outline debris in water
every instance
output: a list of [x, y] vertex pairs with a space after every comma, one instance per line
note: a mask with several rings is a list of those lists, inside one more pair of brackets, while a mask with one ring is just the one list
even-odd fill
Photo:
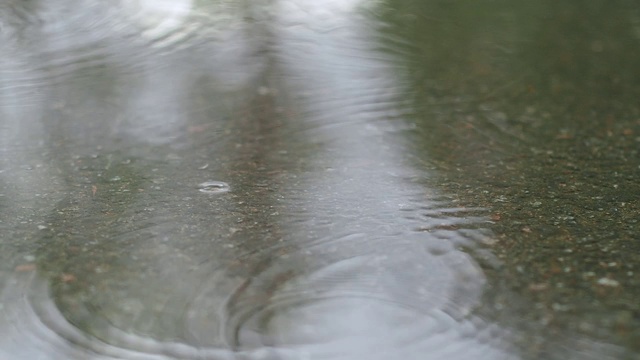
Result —
[[613, 287], [615, 287], [619, 286], [619, 282], [615, 280], [608, 278], [604, 277], [606, 278], [601, 278], [597, 281], [598, 285]]
[[24, 263], [26, 264], [17, 265], [14, 269], [15, 272], [30, 272], [36, 270], [36, 264], [32, 263]]

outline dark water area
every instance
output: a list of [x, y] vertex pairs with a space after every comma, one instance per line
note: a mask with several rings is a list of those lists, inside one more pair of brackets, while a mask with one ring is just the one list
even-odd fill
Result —
[[360, 1], [356, 0], [226, 1], [26, 1], [8, 0], [0, 9], [0, 359], [640, 359], [640, 202], [640, 6], [632, 1], [538, 2], [523, 5], [505, 1]]

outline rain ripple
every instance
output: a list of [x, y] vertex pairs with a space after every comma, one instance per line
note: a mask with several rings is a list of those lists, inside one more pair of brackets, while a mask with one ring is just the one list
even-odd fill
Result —
[[[234, 267], [224, 268], [205, 262], [200, 269], [186, 273], [175, 271], [156, 258], [165, 271], [156, 282], [172, 282], [172, 286], [153, 288], [148, 279], [134, 279], [126, 297], [143, 292], [187, 305], [186, 311], [175, 316], [180, 324], [173, 324], [174, 338], [163, 340], [124, 328], [137, 319], [112, 320], [80, 298], [74, 303], [63, 303], [54, 294], [49, 281], [34, 274], [2, 274], [7, 283], [2, 287], [2, 352], [34, 359], [84, 358], [105, 359], [392, 359], [446, 359], [511, 359], [504, 331], [473, 314], [485, 282], [483, 274], [469, 254], [459, 250], [457, 246], [472, 247], [474, 240], [483, 238], [480, 224], [486, 220], [476, 210], [442, 206], [411, 209], [399, 216], [396, 201], [405, 202], [404, 179], [386, 173], [406, 173], [402, 159], [406, 149], [394, 143], [385, 129], [395, 128], [379, 120], [396, 116], [387, 93], [401, 92], [384, 74], [391, 70], [365, 49], [368, 40], [359, 38], [361, 28], [349, 26], [353, 12], [334, 1], [328, 11], [333, 22], [326, 28], [321, 21], [309, 22], [322, 7], [302, 1], [300, 7], [285, 1], [278, 21], [285, 26], [274, 32], [280, 40], [274, 47], [278, 60], [292, 74], [287, 79], [314, 99], [304, 110], [304, 135], [312, 142], [332, 144], [322, 154], [334, 172], [299, 179], [310, 193], [296, 197], [292, 188], [285, 206], [292, 216], [276, 220], [282, 228], [281, 243], [246, 247], [234, 260]], [[155, 19], [136, 7], [127, 16], [140, 20], [129, 26], [120, 13], [108, 12], [99, 17], [100, 7], [86, 8], [95, 15], [84, 17], [77, 13], [69, 19], [57, 21], [51, 12], [43, 18], [42, 32], [34, 35], [48, 40], [46, 49], [35, 56], [48, 58], [48, 76], [58, 76], [103, 63], [103, 56], [115, 62], [134, 63], [156, 51], [171, 52], [184, 46], [198, 46], [218, 35], [197, 27], [207, 21], [178, 6], [174, 18]], [[199, 189], [228, 190], [224, 183], [201, 184]], [[231, 31], [220, 36], [226, 44], [237, 30], [231, 25]], [[134, 38], [130, 50], [119, 40]], [[140, 214], [139, 223], [146, 232], [150, 230]], [[308, 53], [300, 47], [306, 44], [316, 50]], [[380, 193], [395, 200], [382, 202]], [[305, 215], [297, 210], [305, 207], [309, 209]], [[134, 240], [146, 240], [134, 232]], [[308, 24], [302, 31], [296, 24]]]
[[[235, 262], [254, 269], [248, 273], [230, 267], [213, 270], [206, 264], [182, 276], [197, 287], [177, 287], [165, 294], [189, 305], [172, 326], [184, 335], [163, 339], [131, 331], [82, 300], [69, 304], [55, 300], [50, 283], [36, 272], [5, 274], [0, 300], [2, 304], [0, 338], [0, 354], [32, 359], [242, 359], [386, 359], [390, 358], [421, 359], [427, 354], [429, 359], [511, 359], [506, 331], [473, 314], [473, 309], [485, 283], [482, 272], [465, 253], [451, 249], [433, 256], [429, 235], [422, 232], [405, 233], [397, 240], [398, 234], [374, 234], [366, 232], [316, 240], [314, 246], [289, 249], [274, 246], [236, 258]], [[448, 230], [448, 238], [467, 237], [463, 232]], [[256, 258], [264, 258], [263, 262], [256, 264]]]
[[[415, 266], [418, 255], [411, 259], [406, 253], [403, 259], [398, 259], [400, 254], [358, 256], [319, 266], [314, 271], [303, 276], [295, 276], [293, 271], [264, 269], [241, 286], [228, 303], [229, 322], [227, 326], [230, 344], [243, 351], [271, 347], [294, 350], [303, 358], [336, 359], [386, 359], [390, 358], [423, 359], [426, 353], [429, 359], [465, 359], [471, 357], [486, 359], [510, 359], [502, 349], [507, 348], [505, 331], [472, 315], [462, 299], [457, 300], [456, 289], [452, 288], [452, 273], [444, 269], [456, 264], [453, 253], [441, 262], [420, 263]], [[477, 281], [478, 269], [458, 267], [457, 280]], [[467, 259], [457, 259], [457, 265], [469, 264]], [[473, 283], [470, 288], [482, 287], [482, 283]]]
[[1, 307], [0, 318], [0, 355], [5, 359], [91, 359], [102, 360], [129, 359], [133, 360], [200, 359], [274, 359], [271, 349], [262, 349], [248, 353], [233, 352], [227, 349], [206, 348], [188, 345], [181, 342], [161, 341], [127, 332], [112, 325], [105, 319], [93, 319], [106, 328], [102, 336], [92, 336], [74, 325], [68, 322], [51, 296], [48, 282], [35, 273], [14, 275], [1, 274], [6, 281], [0, 294]]
[[[201, 56], [193, 57], [188, 61], [196, 62], [193, 58], [202, 58], [228, 69], [235, 68], [232, 76], [237, 76], [253, 66], [252, 50], [244, 33], [246, 25], [245, 16], [241, 6], [227, 2], [218, 2], [204, 6], [197, 6], [190, 0], [170, 1], [166, 0], [154, 1], [145, 0], [123, 1], [116, 7], [112, 2], [77, 0], [63, 3], [58, 1], [46, 2], [34, 9], [25, 4], [15, 4], [8, 8], [0, 19], [1, 36], [5, 44], [16, 48], [6, 50], [14, 55], [27, 54], [24, 62], [33, 74], [29, 81], [40, 83], [78, 74], [82, 70], [117, 65], [130, 74], [138, 74], [142, 71], [148, 71], [150, 63], [157, 70], [166, 65], [162, 57], [175, 56], [186, 49], [199, 52]], [[28, 21], [16, 22], [15, 18], [21, 14], [29, 14]], [[193, 64], [192, 66], [209, 66], [206, 64]]]

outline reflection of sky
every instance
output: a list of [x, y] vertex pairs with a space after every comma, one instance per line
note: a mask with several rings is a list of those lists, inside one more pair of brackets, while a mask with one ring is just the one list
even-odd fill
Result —
[[[36, 10], [30, 8], [34, 22], [8, 32], [1, 26], [0, 36], [16, 36], [0, 40], [0, 194], [2, 241], [0, 277], [0, 359], [166, 359], [164, 346], [148, 339], [120, 333], [111, 328], [106, 334], [118, 340], [117, 345], [96, 341], [65, 320], [50, 296], [47, 281], [31, 273], [21, 273], [20, 266], [40, 259], [34, 256], [42, 245], [39, 240], [51, 231], [51, 214], [59, 214], [61, 199], [74, 200], [85, 217], [82, 221], [98, 219], [96, 226], [107, 227], [100, 223], [105, 213], [94, 213], [96, 202], [83, 196], [91, 193], [91, 181], [101, 180], [84, 178], [74, 172], [87, 159], [94, 159], [98, 166], [109, 166], [112, 152], [125, 152], [129, 157], [113, 158], [114, 166], [137, 155], [150, 153], [151, 146], [169, 145], [188, 128], [186, 103], [198, 78], [192, 74], [207, 74], [222, 92], [242, 88], [257, 68], [238, 27], [209, 28], [208, 18], [186, 19], [191, 1], [154, 2], [145, 0], [121, 11], [107, 2], [85, 1], [62, 2], [48, 1]], [[168, 256], [153, 259], [171, 276], [163, 277], [160, 284], [149, 281], [146, 289], [130, 288], [131, 299], [152, 288], [159, 292], [169, 283], [179, 284], [186, 268], [176, 251], [167, 251]], [[179, 346], [175, 358], [224, 358], [217, 354], [209, 354], [192, 348], [181, 352]], [[185, 57], [178, 45], [185, 40], [200, 43], [193, 58]], [[157, 243], [137, 242], [138, 247], [122, 255], [123, 262]], [[146, 229], [162, 242], [164, 229], [175, 232], [175, 227], [161, 223], [153, 229]], [[161, 189], [166, 174], [159, 172], [145, 194]], [[56, 232], [75, 227], [82, 229], [71, 214], [68, 223], [55, 223]], [[151, 223], [171, 210], [159, 206], [157, 212], [141, 218]], [[117, 183], [97, 185], [98, 196], [110, 188], [118, 189]], [[94, 228], [89, 230], [85, 235], [87, 243], [96, 243]], [[185, 283], [191, 295], [199, 284]], [[180, 27], [180, 20], [191, 21], [192, 27]], [[149, 301], [163, 296], [144, 294]], [[85, 265], [69, 261], [61, 266]], [[146, 204], [133, 203], [148, 212]], [[187, 190], [192, 190], [187, 179], [183, 179]], [[55, 236], [47, 241], [55, 244], [59, 241]], [[179, 226], [174, 210], [172, 220]], [[140, 304], [141, 312], [148, 305]], [[100, 177], [99, 170], [91, 174]], [[228, 18], [238, 15], [229, 12]], [[197, 183], [206, 179], [192, 179]], [[181, 181], [173, 178], [166, 182]], [[171, 183], [165, 187], [177, 187]]]
[[[402, 128], [394, 103], [401, 89], [391, 65], [370, 49], [372, 30], [357, 9], [359, 1], [318, 2], [310, 1], [281, 2], [275, 20], [279, 27], [274, 33], [280, 64], [293, 89], [302, 99], [302, 127], [310, 143], [320, 144], [319, 153], [310, 156], [311, 172], [303, 176], [296, 188], [308, 189], [289, 203], [293, 218], [298, 209], [304, 209], [306, 221], [285, 224], [286, 232], [295, 241], [309, 236], [320, 239], [301, 250], [311, 273], [285, 288], [279, 297], [284, 302], [309, 288], [316, 294], [300, 304], [291, 304], [273, 312], [269, 329], [277, 341], [312, 358], [348, 359], [363, 358], [377, 359], [474, 358], [499, 359], [509, 355], [463, 334], [463, 328], [474, 327], [471, 318], [459, 321], [465, 312], [476, 304], [485, 280], [470, 257], [451, 248], [445, 255], [435, 256], [429, 252], [430, 245], [441, 241], [411, 231], [420, 226], [451, 224], [461, 220], [456, 216], [414, 220], [403, 217], [403, 208], [421, 212], [414, 200], [435, 195], [410, 181], [425, 176], [409, 167], [404, 148], [396, 132]], [[327, 257], [332, 263], [320, 265]]]
[[[293, 200], [284, 207], [303, 222], [282, 224], [294, 246], [301, 246], [303, 255], [295, 255], [290, 263], [308, 265], [305, 275], [291, 281], [272, 297], [274, 304], [294, 297], [295, 303], [274, 311], [267, 327], [269, 341], [284, 347], [279, 357], [297, 359], [303, 354], [318, 358], [423, 359], [426, 352], [433, 358], [467, 359], [472, 358], [500, 359], [509, 356], [478, 340], [475, 333], [494, 329], [466, 313], [476, 305], [485, 279], [469, 256], [443, 243], [462, 235], [443, 230], [438, 238], [411, 230], [419, 226], [436, 227], [461, 221], [459, 214], [432, 219], [421, 214], [430, 200], [416, 201], [416, 197], [436, 196], [410, 180], [425, 176], [407, 165], [404, 147], [395, 131], [402, 127], [392, 106], [401, 86], [386, 61], [370, 51], [367, 22], [358, 15], [359, 1], [283, 1], [274, 7], [274, 45], [283, 79], [299, 97], [303, 111], [300, 124], [286, 125], [301, 129], [310, 143], [319, 145], [317, 153], [306, 159], [311, 170], [300, 177]], [[102, 114], [111, 124], [97, 126], [107, 132], [95, 134], [94, 121], [72, 123], [65, 139], [76, 146], [72, 151], [78, 156], [89, 156], [106, 137], [122, 136], [139, 148], [148, 145], [169, 145], [187, 128], [187, 102], [195, 80], [193, 73], [206, 74], [223, 86], [237, 89], [247, 85], [260, 67], [250, 60], [250, 46], [236, 28], [215, 36], [212, 47], [198, 47], [185, 57], [179, 44], [208, 29], [206, 24], [189, 34], [180, 31], [207, 19], [190, 20], [190, 2], [148, 1], [125, 7], [128, 15], [107, 8], [109, 16], [99, 17], [102, 6], [88, 7], [89, 15], [76, 10], [67, 18], [49, 19], [38, 41], [45, 48], [24, 50], [37, 53], [30, 67], [47, 58], [53, 66], [40, 81], [56, 83], [59, 89], [75, 88], [70, 79], [95, 65], [112, 62], [124, 68], [115, 82], [119, 96], [125, 99], [117, 114]], [[36, 295], [44, 293], [42, 282], [28, 277], [8, 278], [2, 297], [5, 309], [3, 322], [17, 327], [0, 328], [1, 350], [11, 357], [51, 359], [62, 356], [81, 358], [88, 353], [68, 346], [66, 340], [105, 354], [102, 358], [163, 358], [162, 351], [191, 357], [216, 358], [233, 354], [193, 349], [115, 334], [121, 344], [141, 347], [157, 355], [125, 351], [101, 342], [91, 342], [69, 324], [52, 331], [46, 327], [63, 321], [48, 297], [34, 308], [21, 296], [34, 280]], [[41, 162], [41, 153], [28, 145], [32, 139], [47, 138], [42, 114], [49, 111], [38, 104], [25, 104], [10, 88], [2, 94], [3, 158], [12, 170], [20, 163]], [[14, 182], [13, 199], [26, 200], [31, 188], [49, 188], [58, 175], [44, 163], [38, 172], [27, 173]], [[86, 103], [77, 106], [90, 114], [100, 100], [88, 95]], [[35, 340], [9, 331], [36, 332], [38, 346], [31, 346]], [[431, 244], [440, 244], [444, 254], [437, 256], [430, 251]], [[25, 67], [24, 75], [38, 80], [42, 75]], [[136, 29], [143, 30], [132, 42], [122, 41]], [[308, 249], [294, 241], [305, 238], [313, 242]], [[23, 65], [4, 65], [2, 70], [12, 72]], [[52, 206], [41, 208], [37, 215], [44, 218]], [[258, 358], [260, 350], [246, 352], [248, 358]], [[288, 260], [282, 259], [274, 266], [286, 269]], [[129, 16], [135, 23], [123, 22], [119, 16]], [[172, 50], [147, 52], [147, 47]], [[65, 94], [50, 94], [57, 99], [65, 99]], [[177, 271], [170, 280], [179, 282]], [[159, 264], [173, 259], [157, 258]], [[55, 337], [62, 331], [67, 340]], [[3, 82], [18, 83], [4, 76]], [[37, 322], [43, 316], [51, 322]]]

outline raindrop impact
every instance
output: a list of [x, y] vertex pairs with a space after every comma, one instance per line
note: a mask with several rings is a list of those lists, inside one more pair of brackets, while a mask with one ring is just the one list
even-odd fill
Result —
[[230, 191], [230, 187], [227, 183], [219, 181], [207, 181], [198, 185], [198, 190], [203, 193], [207, 193], [211, 194], [218, 193], [222, 193]]

